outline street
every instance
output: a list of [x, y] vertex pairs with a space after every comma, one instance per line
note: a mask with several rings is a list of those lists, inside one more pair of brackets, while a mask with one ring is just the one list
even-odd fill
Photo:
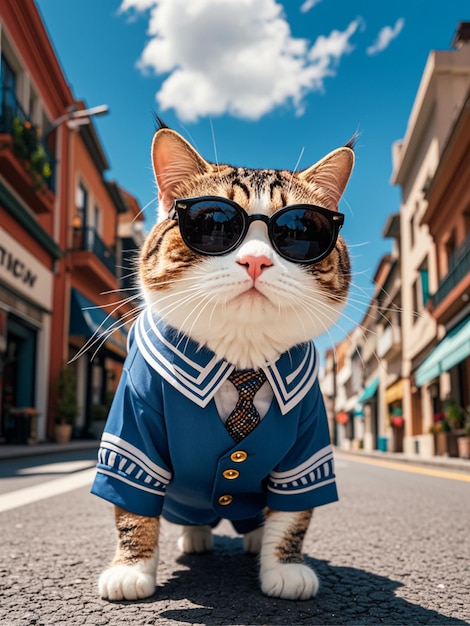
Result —
[[336, 460], [340, 502], [317, 510], [304, 545], [305, 558], [319, 576], [321, 584], [317, 598], [308, 601], [273, 600], [262, 595], [258, 587], [256, 558], [243, 555], [241, 538], [235, 536], [227, 522], [218, 527], [213, 554], [200, 556], [182, 556], [177, 553], [175, 528], [166, 526], [162, 537], [157, 594], [146, 601], [109, 603], [98, 598], [95, 584], [101, 569], [112, 559], [114, 548], [113, 507], [88, 493], [96, 450], [89, 450], [0, 461], [0, 511], [1, 545], [0, 574], [0, 623], [5, 626], [56, 625], [99, 626], [205, 624], [214, 625], [347, 624], [424, 624], [456, 626], [470, 623], [470, 474], [448, 470], [435, 470], [337, 453]]

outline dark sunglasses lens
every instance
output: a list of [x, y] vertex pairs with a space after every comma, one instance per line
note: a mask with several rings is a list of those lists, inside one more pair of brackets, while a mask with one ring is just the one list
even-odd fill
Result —
[[228, 251], [239, 239], [244, 227], [243, 215], [232, 206], [219, 201], [203, 200], [195, 203], [185, 211], [183, 220], [179, 224], [187, 244], [195, 250], [207, 254], [220, 254]]
[[312, 209], [303, 209], [299, 208], [286, 211], [280, 214], [272, 226], [272, 235], [279, 252], [284, 256], [295, 261], [311, 262], [325, 254], [330, 247], [334, 237], [333, 228], [328, 218], [321, 213]]

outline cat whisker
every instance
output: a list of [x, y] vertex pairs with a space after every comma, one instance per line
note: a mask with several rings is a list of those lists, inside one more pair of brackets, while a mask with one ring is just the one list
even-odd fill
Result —
[[216, 143], [214, 129], [213, 125], [212, 118], [209, 118], [209, 121], [211, 129], [211, 133], [213, 145], [215, 161], [219, 177], [220, 179], [220, 170]]
[[[70, 362], [74, 362], [95, 346], [98, 341], [99, 343], [98, 350], [112, 333], [115, 331], [118, 326], [121, 327], [121, 322], [129, 317], [135, 316], [136, 318], [141, 307], [133, 308], [118, 319], [113, 318], [113, 314], [123, 306], [130, 303], [138, 298], [139, 294], [134, 294], [134, 295], [119, 301], [115, 305], [111, 312], [105, 317], [101, 323], [95, 330], [90, 338], [86, 342], [70, 360]], [[83, 310], [100, 309], [111, 305], [97, 305], [93, 307], [87, 307]], [[106, 328], [107, 322], [111, 319], [113, 320], [110, 326]], [[96, 356], [97, 350], [94, 351], [92, 359]], [[104, 341], [101, 341], [103, 336], [105, 336]]]
[[150, 200], [146, 205], [142, 207], [132, 220], [131, 223], [133, 223], [141, 216], [139, 215], [143, 215], [145, 211], [154, 201], [155, 200]]
[[304, 153], [305, 147], [302, 147], [300, 153], [290, 177], [289, 184], [287, 190], [287, 196], [289, 196], [292, 185], [293, 180], [299, 166], [301, 160]]

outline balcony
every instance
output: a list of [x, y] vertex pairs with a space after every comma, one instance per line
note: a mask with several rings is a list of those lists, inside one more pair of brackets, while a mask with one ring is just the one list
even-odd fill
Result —
[[35, 213], [51, 212], [53, 208], [55, 187], [55, 159], [45, 143], [39, 139], [37, 130], [21, 107], [12, 91], [0, 87], [0, 164], [4, 176]]
[[94, 227], [87, 227], [73, 230], [72, 247], [70, 254], [71, 261], [74, 269], [79, 270], [88, 276], [93, 281], [98, 280], [107, 287], [115, 288], [117, 283], [116, 270], [116, 259], [113, 251], [108, 248], [99, 236]]
[[462, 306], [461, 302], [462, 298], [470, 288], [470, 235], [468, 235], [461, 246], [457, 248], [449, 261], [449, 269], [447, 274], [440, 282], [437, 290], [432, 297], [433, 310], [433, 315], [440, 323], [444, 323], [454, 315]]

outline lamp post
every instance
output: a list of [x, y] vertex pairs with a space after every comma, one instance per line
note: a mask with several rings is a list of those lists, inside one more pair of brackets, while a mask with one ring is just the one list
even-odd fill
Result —
[[[68, 360], [69, 340], [68, 336], [70, 315], [72, 279], [71, 273], [73, 269], [65, 252], [70, 248], [69, 243], [71, 234], [69, 226], [73, 226], [73, 215], [72, 210], [79, 171], [82, 175], [88, 171], [87, 164], [88, 156], [82, 157], [85, 162], [75, 164], [75, 160], [78, 156], [87, 152], [87, 146], [84, 142], [84, 151], [74, 150], [75, 143], [80, 140], [80, 135], [76, 132], [67, 132], [64, 125], [71, 129], [76, 129], [83, 124], [92, 124], [92, 117], [108, 113], [109, 107], [105, 104], [88, 108], [79, 108], [80, 102], [66, 109], [64, 113], [52, 121], [43, 136], [43, 142], [47, 139], [55, 145], [55, 158], [58, 165], [57, 172], [57, 180], [53, 221], [53, 238], [64, 252], [62, 258], [56, 262], [54, 269], [53, 323], [51, 323], [51, 353], [50, 374], [51, 380], [55, 379], [63, 362]], [[55, 132], [55, 136], [50, 135]]]
[[[109, 107], [106, 103], [89, 108], [81, 109], [76, 108], [76, 104], [71, 106], [68, 111], [51, 122], [50, 126], [43, 136], [44, 145], [48, 136], [63, 123], [66, 122], [74, 128], [79, 125], [89, 124], [91, 121], [90, 117], [105, 114], [109, 111]], [[56, 205], [54, 215], [54, 237], [55, 241], [59, 242], [60, 220], [60, 189], [58, 194], [56, 191]], [[55, 137], [55, 148], [56, 161], [61, 161], [59, 145], [59, 137]], [[68, 151], [69, 150], [68, 164], [71, 168], [72, 153], [71, 148], [71, 144], [69, 143]]]
[[59, 126], [64, 122], [70, 122], [72, 127], [84, 124], [90, 124], [90, 117], [105, 114], [109, 111], [109, 105], [104, 104], [93, 107], [84, 109], [76, 109], [70, 110], [52, 121], [43, 138], [44, 139]]

